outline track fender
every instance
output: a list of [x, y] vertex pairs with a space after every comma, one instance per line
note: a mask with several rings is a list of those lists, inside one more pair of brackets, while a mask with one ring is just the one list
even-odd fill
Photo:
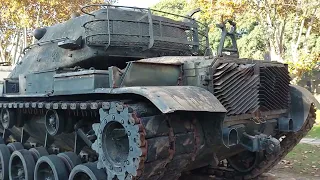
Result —
[[226, 112], [225, 108], [213, 94], [206, 90], [202, 88], [193, 86], [160, 86], [160, 87], [149, 86], [147, 87], [126, 87], [113, 89], [110, 94], [134, 94], [142, 96], [146, 98], [150, 101], [163, 113], [170, 113], [176, 111], [189, 111], [212, 112]]
[[291, 85], [290, 88], [291, 101], [290, 108], [290, 112], [291, 118], [293, 122], [293, 130], [296, 131], [300, 129], [303, 125], [308, 116], [311, 106], [311, 104], [314, 104], [319, 110], [320, 108], [320, 104], [312, 94], [311, 92], [304, 88], [296, 85]]

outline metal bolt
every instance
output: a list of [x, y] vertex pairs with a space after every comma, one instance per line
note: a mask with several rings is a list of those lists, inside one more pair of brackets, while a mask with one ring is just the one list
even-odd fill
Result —
[[122, 105], [118, 104], [116, 105], [117, 107], [117, 111], [121, 112], [122, 110], [123, 112], [123, 108], [124, 109]]
[[133, 147], [129, 147], [131, 148], [128, 150], [133, 151]]
[[113, 115], [112, 114], [112, 119], [115, 120], [115, 116]]
[[102, 107], [104, 109], [109, 109], [110, 107], [110, 103], [108, 102], [103, 102]]
[[126, 163], [128, 165], [131, 163], [127, 160]]
[[133, 126], [135, 124], [135, 120], [132, 118], [130, 118], [129, 121]]
[[121, 123], [122, 124], [124, 124], [124, 120], [122, 118]]

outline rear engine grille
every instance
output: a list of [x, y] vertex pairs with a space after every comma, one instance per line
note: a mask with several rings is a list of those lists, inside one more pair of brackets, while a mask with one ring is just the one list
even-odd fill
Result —
[[220, 63], [215, 70], [213, 77], [213, 82], [214, 94], [225, 107], [227, 110], [227, 116], [235, 116], [241, 114], [250, 114], [255, 112], [258, 110], [262, 112], [268, 111], [288, 109], [289, 101], [289, 91], [290, 77], [288, 73], [287, 67], [276, 65], [278, 66], [266, 65], [261, 63], [253, 64], [243, 64], [235, 62], [227, 62], [225, 63]]
[[289, 92], [290, 76], [288, 75], [288, 71], [286, 67], [260, 67], [260, 79], [259, 98], [260, 110], [263, 111], [267, 111], [281, 109], [286, 109], [288, 108], [289, 98]]
[[222, 63], [217, 67], [215, 72], [213, 76], [214, 94], [220, 101], [225, 107], [228, 111], [228, 115], [235, 115], [253, 112], [259, 108], [258, 96], [259, 88], [258, 90], [259, 79], [258, 75], [254, 75], [254, 70], [255, 64], [248, 64], [226, 63]]

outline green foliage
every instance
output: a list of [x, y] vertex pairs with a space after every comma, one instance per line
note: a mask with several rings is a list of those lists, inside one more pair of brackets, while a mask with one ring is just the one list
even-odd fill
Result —
[[[187, 14], [192, 8], [190, 4], [188, 4], [186, 0], [174, 0], [176, 1], [170, 0], [163, 0], [156, 4], [152, 9], [159, 10], [164, 12], [168, 12], [174, 14], [180, 15], [183, 16]], [[153, 13], [176, 20], [181, 20], [182, 18], [180, 17], [168, 14], [156, 12]]]
[[[228, 18], [234, 19], [237, 24], [237, 33], [240, 35], [237, 41], [240, 55], [241, 58], [263, 59], [267, 53], [274, 53], [279, 54], [281, 60], [289, 64], [290, 71], [294, 76], [299, 78], [303, 73], [313, 71], [319, 69], [320, 59], [320, 3], [316, 0], [303, 1], [299, 2], [295, 1], [286, 1], [282, 0], [278, 1], [267, 0], [259, 1], [259, 5], [255, 0], [240, 1], [226, 0], [163, 0], [153, 7], [155, 9], [166, 10], [164, 11], [180, 14], [184, 14], [189, 10], [199, 7], [202, 9], [202, 13], [199, 13], [196, 19], [209, 25], [210, 29], [209, 34], [210, 47], [216, 52], [221, 36], [221, 31], [214, 25]], [[230, 41], [227, 41], [225, 46], [231, 46]]]
[[248, 34], [245, 34], [238, 40], [238, 44], [240, 53], [240, 57], [256, 59], [262, 60], [264, 57], [265, 52], [266, 48], [266, 38], [264, 37], [264, 33], [262, 27], [259, 25], [255, 26], [254, 27], [254, 28], [250, 30]]
[[240, 57], [247, 58], [257, 59], [261, 60], [266, 52], [267, 46], [266, 41], [267, 43], [267, 38], [266, 38], [263, 26], [257, 20], [252, 14], [253, 13], [246, 13], [241, 16], [237, 16], [235, 21], [237, 22], [238, 33], [241, 33], [241, 37], [237, 41], [240, 54]]

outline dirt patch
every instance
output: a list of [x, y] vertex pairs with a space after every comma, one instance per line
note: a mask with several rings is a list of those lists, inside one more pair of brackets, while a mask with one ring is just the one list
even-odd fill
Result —
[[278, 165], [272, 170], [268, 173], [264, 174], [259, 180], [319, 180], [320, 178], [320, 177], [309, 175], [303, 175], [299, 173], [300, 174], [294, 173], [296, 172], [291, 172], [290, 169], [281, 167], [281, 165]]

